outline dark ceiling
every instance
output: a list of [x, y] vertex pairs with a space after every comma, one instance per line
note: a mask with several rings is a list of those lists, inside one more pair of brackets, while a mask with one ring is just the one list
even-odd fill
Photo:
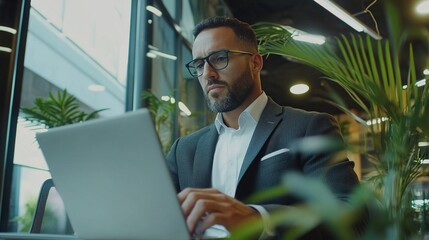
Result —
[[[291, 106], [307, 110], [314, 110], [334, 114], [341, 113], [338, 109], [322, 100], [328, 93], [325, 87], [327, 83], [343, 96], [350, 108], [357, 108], [344, 91], [338, 86], [324, 79], [322, 74], [316, 70], [300, 63], [290, 61], [282, 57], [271, 55], [265, 60], [261, 78], [264, 91], [280, 104]], [[235, 17], [251, 24], [263, 21], [279, 23], [293, 27], [312, 34], [319, 34], [328, 37], [357, 32], [312, 0], [224, 0]], [[374, 16], [381, 36], [386, 37], [388, 33], [384, 15], [383, 1], [377, 1], [373, 4], [374, 0], [335, 0], [334, 2], [356, 17], [372, 29], [376, 31], [376, 25], [370, 14]], [[423, 26], [427, 32], [429, 24], [428, 18], [418, 22], [410, 16], [411, 7], [416, 0], [395, 0], [395, 4], [400, 4], [402, 24], [417, 26]], [[310, 91], [302, 95], [292, 95], [288, 89], [294, 84], [299, 82], [306, 82], [310, 87]], [[427, 38], [421, 45], [421, 38], [418, 44], [419, 50], [424, 53], [423, 61], [426, 61], [428, 52]], [[371, 14], [364, 11], [370, 5]]]

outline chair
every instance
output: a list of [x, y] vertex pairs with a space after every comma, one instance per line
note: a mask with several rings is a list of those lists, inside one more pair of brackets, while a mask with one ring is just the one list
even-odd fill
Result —
[[52, 179], [47, 179], [42, 185], [36, 206], [34, 215], [32, 225], [30, 229], [30, 233], [40, 233], [63, 234], [73, 234], [73, 230], [71, 226], [61, 198], [56, 189]]

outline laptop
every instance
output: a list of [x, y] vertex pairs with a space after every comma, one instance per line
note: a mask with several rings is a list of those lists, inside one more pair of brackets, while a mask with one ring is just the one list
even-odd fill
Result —
[[172, 239], [182, 240], [194, 238], [201, 239], [207, 238], [227, 237], [229, 233], [215, 228], [205, 232], [205, 236], [190, 236], [187, 230], [186, 222], [179, 203], [177, 197], [154, 125], [148, 109], [141, 109], [134, 112], [128, 112], [121, 115], [50, 129], [46, 132], [38, 133], [36, 137], [49, 168], [55, 185], [64, 202], [65, 207], [76, 236], [83, 239]]

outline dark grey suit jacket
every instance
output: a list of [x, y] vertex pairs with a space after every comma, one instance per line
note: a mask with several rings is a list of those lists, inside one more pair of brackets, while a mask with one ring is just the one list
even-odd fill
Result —
[[[358, 184], [358, 179], [353, 169], [354, 163], [346, 159], [335, 163], [331, 163], [333, 152], [328, 152], [316, 154], [309, 154], [304, 152], [292, 151], [286, 152], [261, 161], [264, 156], [283, 148], [293, 149], [297, 140], [310, 136], [323, 135], [341, 139], [338, 126], [334, 118], [328, 114], [309, 112], [288, 107], [281, 107], [269, 98], [267, 105], [263, 111], [252, 138], [243, 162], [239, 177], [235, 198], [250, 204], [246, 199], [253, 194], [279, 185], [284, 174], [290, 171], [297, 171], [309, 176], [322, 177], [339, 199], [346, 199], [351, 190]], [[174, 143], [168, 155], [167, 160], [176, 189], [180, 191], [187, 187], [202, 188], [211, 188], [212, 165], [215, 149], [218, 137], [218, 133], [215, 126], [211, 125], [201, 129], [190, 135], [177, 139]], [[292, 205], [301, 201], [293, 196], [283, 196], [260, 203], [252, 203], [263, 205], [269, 212], [287, 205]]]

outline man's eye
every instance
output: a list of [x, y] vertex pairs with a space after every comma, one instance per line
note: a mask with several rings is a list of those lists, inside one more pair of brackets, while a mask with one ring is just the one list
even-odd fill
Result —
[[194, 63], [195, 68], [200, 69], [204, 68], [204, 61], [199, 61]]
[[214, 62], [223, 62], [227, 61], [227, 56], [223, 55], [217, 55], [219, 56], [215, 56], [213, 59]]

